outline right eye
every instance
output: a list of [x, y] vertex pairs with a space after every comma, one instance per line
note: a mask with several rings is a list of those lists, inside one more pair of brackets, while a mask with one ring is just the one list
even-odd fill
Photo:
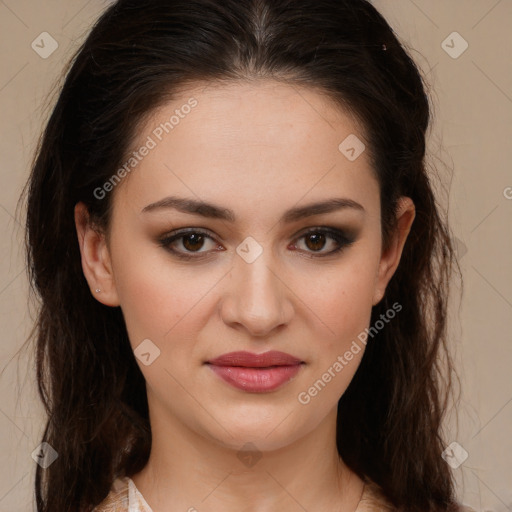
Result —
[[[159, 240], [160, 245], [173, 254], [180, 258], [187, 259], [200, 258], [209, 251], [200, 251], [206, 240], [215, 240], [205, 231], [196, 228], [192, 229], [183, 230], [169, 234]], [[177, 249], [175, 245], [181, 245], [182, 249]], [[201, 255], [199, 256], [192, 256], [196, 253]], [[220, 245], [216, 245], [217, 249]]]

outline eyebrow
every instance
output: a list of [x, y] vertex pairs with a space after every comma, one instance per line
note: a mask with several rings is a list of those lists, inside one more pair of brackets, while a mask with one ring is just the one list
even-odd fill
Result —
[[[219, 219], [234, 222], [236, 219], [235, 213], [229, 209], [220, 207], [214, 204], [198, 200], [173, 196], [170, 196], [148, 205], [143, 208], [141, 213], [151, 212], [157, 210], [170, 208], [185, 213], [197, 215], [207, 218]], [[354, 209], [365, 213], [365, 209], [361, 204], [347, 198], [333, 198], [327, 200], [289, 209], [281, 216], [280, 223], [290, 223], [311, 216], [328, 213], [344, 209]]]

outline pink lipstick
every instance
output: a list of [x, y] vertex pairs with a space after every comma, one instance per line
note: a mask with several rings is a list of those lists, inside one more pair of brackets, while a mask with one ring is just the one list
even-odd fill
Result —
[[292, 379], [299, 371], [304, 362], [297, 358], [286, 353], [277, 351], [270, 351], [260, 354], [243, 351], [224, 354], [206, 362], [211, 369], [226, 382], [239, 389], [251, 392], [266, 392], [273, 391]]

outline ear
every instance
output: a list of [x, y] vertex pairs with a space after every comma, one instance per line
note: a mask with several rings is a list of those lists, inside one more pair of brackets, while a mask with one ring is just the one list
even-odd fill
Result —
[[376, 305], [384, 296], [386, 288], [398, 266], [405, 243], [415, 217], [415, 207], [413, 201], [408, 197], [402, 196], [399, 200], [397, 206], [397, 226], [391, 240], [388, 249], [383, 251], [381, 257], [375, 283], [375, 290], [373, 300], [373, 305]]
[[[74, 214], [75, 222], [81, 254], [81, 260], [83, 272], [91, 290], [92, 295], [100, 302], [109, 306], [119, 306], [119, 302], [113, 274], [110, 255], [104, 234], [100, 233], [98, 229], [94, 227], [90, 221], [88, 210], [84, 203], [80, 202], [75, 205]], [[97, 288], [101, 292], [96, 292]]]

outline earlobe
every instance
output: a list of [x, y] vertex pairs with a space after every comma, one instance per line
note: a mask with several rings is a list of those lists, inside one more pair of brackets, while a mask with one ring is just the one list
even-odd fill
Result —
[[388, 248], [382, 253], [376, 278], [374, 295], [372, 304], [375, 305], [379, 303], [384, 296], [386, 288], [393, 275], [398, 267], [405, 243], [413, 223], [415, 216], [415, 207], [413, 201], [408, 197], [403, 196], [398, 201], [396, 217], [397, 217], [397, 225]]
[[[119, 302], [113, 274], [109, 250], [104, 235], [96, 228], [91, 224], [87, 208], [84, 203], [80, 202], [75, 205], [74, 216], [81, 256], [81, 262], [84, 275], [89, 285], [91, 292], [96, 299], [102, 303], [109, 306], [119, 306]], [[96, 291], [101, 289], [101, 293]]]

